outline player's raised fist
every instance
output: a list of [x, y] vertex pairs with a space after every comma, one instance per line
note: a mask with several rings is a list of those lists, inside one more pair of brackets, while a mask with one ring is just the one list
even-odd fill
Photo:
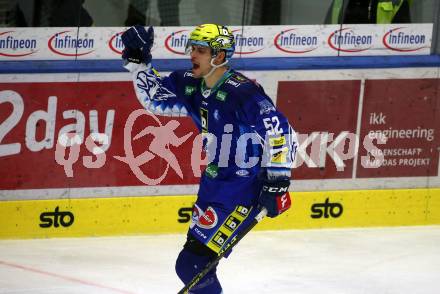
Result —
[[154, 39], [154, 32], [153, 27], [150, 27], [146, 30], [144, 26], [139, 25], [135, 25], [127, 30], [121, 35], [121, 39], [125, 47], [122, 54], [122, 58], [130, 62], [139, 63], [150, 63], [152, 58], [151, 53], [151, 49], [153, 45]]

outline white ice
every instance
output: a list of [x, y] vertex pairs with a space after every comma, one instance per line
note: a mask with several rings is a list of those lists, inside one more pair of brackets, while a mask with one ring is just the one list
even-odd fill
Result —
[[[230, 257], [221, 262], [218, 272], [225, 294], [265, 293], [336, 294], [440, 294], [440, 226], [421, 227], [402, 227], [392, 228], [305, 230], [251, 232], [234, 250]], [[20, 240], [0, 240], [0, 293], [176, 293], [183, 286], [174, 274], [174, 261], [185, 239], [184, 235], [157, 235], [153, 236]]]

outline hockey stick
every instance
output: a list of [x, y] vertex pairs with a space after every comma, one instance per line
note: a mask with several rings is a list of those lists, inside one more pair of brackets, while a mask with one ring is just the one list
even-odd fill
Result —
[[197, 284], [210, 270], [216, 266], [226, 253], [230, 251], [238, 242], [258, 224], [267, 214], [267, 209], [263, 207], [261, 211], [255, 217], [251, 224], [245, 229], [238, 234], [233, 238], [231, 240], [219, 253], [217, 257], [206, 265], [204, 269], [200, 272], [188, 283], [177, 293], [180, 294], [187, 294], [189, 290]]

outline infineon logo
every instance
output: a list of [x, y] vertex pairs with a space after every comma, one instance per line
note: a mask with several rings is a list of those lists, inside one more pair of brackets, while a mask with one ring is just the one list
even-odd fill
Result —
[[124, 45], [122, 41], [121, 36], [124, 33], [122, 32], [118, 32], [111, 37], [108, 43], [109, 48], [113, 51], [118, 54], [122, 54], [123, 48], [124, 50]]
[[71, 34], [72, 31], [64, 31], [54, 34], [48, 41], [48, 46], [51, 51], [56, 54], [64, 56], [81, 56], [89, 54], [94, 51], [94, 44], [95, 40], [91, 38], [81, 38], [75, 34]]
[[288, 53], [297, 54], [306, 53], [314, 50], [318, 48], [318, 38], [315, 36], [301, 33], [296, 29], [289, 29], [291, 30], [282, 31], [274, 37], [274, 44], [277, 49], [284, 52]]
[[169, 51], [175, 54], [181, 55], [185, 55], [185, 49], [188, 39], [188, 38], [187, 34], [188, 30], [181, 30], [179, 31], [173, 32], [165, 38], [165, 48]]
[[21, 57], [30, 55], [38, 51], [36, 49], [37, 45], [37, 40], [35, 39], [26, 38], [20, 39], [14, 36], [14, 31], [0, 32], [0, 56], [15, 57]]
[[430, 48], [428, 43], [429, 39], [425, 34], [417, 33], [419, 34], [413, 34], [405, 31], [406, 27], [399, 27], [389, 31], [383, 36], [382, 41], [385, 47], [389, 49], [394, 51], [405, 52], [410, 52], [417, 51], [424, 48]]
[[258, 52], [264, 49], [265, 41], [264, 43], [264, 38], [260, 36], [246, 36], [243, 34], [243, 30], [239, 29], [231, 31], [233, 32], [234, 37], [236, 49], [235, 54], [244, 55], [253, 54]]
[[343, 52], [359, 52], [368, 50], [372, 47], [373, 39], [373, 35], [366, 35], [358, 34], [351, 28], [345, 28], [343, 29], [337, 30], [331, 34], [328, 38], [328, 44], [332, 49]]

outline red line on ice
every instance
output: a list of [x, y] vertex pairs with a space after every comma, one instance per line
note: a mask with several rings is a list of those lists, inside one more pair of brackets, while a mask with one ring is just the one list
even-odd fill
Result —
[[109, 290], [120, 293], [128, 294], [132, 294], [134, 293], [107, 286], [88, 281], [75, 278], [58, 274], [45, 271], [17, 264], [7, 262], [3, 261], [0, 260], [0, 264], [10, 267], [19, 269], [27, 271], [44, 275], [52, 277], [58, 278], [69, 281], [86, 285], [100, 288]]

